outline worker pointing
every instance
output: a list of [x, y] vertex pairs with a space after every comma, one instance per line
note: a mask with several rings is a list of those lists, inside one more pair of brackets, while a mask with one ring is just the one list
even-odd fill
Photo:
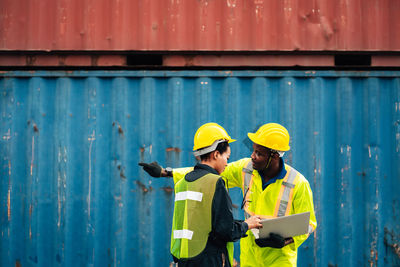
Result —
[[[194, 139], [194, 155], [200, 157], [201, 162], [197, 164], [192, 171], [184, 175], [175, 185], [175, 202], [171, 238], [171, 253], [175, 262], [180, 266], [231, 266], [233, 255], [233, 243], [228, 243], [246, 236], [246, 232], [250, 229], [261, 227], [260, 218], [256, 216], [250, 217], [244, 221], [233, 220], [232, 203], [223, 180], [219, 175], [225, 168], [231, 153], [229, 143], [234, 142], [223, 128], [215, 123], [206, 123], [197, 130]], [[155, 164], [138, 163], [152, 176], [161, 176], [162, 168]]]
[[[292, 237], [284, 239], [281, 235], [271, 234], [269, 238], [256, 240], [253, 234], [249, 232], [248, 237], [242, 238], [240, 242], [240, 266], [297, 266], [297, 252], [298, 248], [316, 228], [317, 224], [315, 216], [312, 193], [309, 183], [301, 173], [285, 163], [282, 158], [285, 152], [290, 149], [289, 143], [290, 137], [285, 127], [276, 123], [269, 123], [262, 126], [254, 133], [248, 133], [248, 136], [253, 143], [253, 151], [250, 158], [245, 158], [228, 164], [221, 176], [228, 180], [229, 187], [242, 187], [243, 197], [242, 207], [246, 217], [257, 214], [262, 217], [276, 217], [305, 212], [310, 212], [309, 230], [308, 234]], [[149, 169], [145, 170], [154, 174], [156, 169], [159, 169], [158, 174], [162, 176], [173, 176], [176, 184], [191, 168], [182, 168], [167, 172], [155, 162]]]

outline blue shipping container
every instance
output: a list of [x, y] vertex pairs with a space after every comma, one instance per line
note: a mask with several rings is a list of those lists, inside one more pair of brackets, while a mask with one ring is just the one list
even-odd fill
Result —
[[[195, 131], [202, 123], [213, 121], [225, 127], [232, 137], [240, 140], [232, 144], [231, 161], [251, 155], [247, 134], [266, 122], [277, 122], [286, 126], [291, 135], [291, 149], [284, 159], [301, 172], [309, 181], [313, 190], [318, 227], [315, 232], [299, 249], [298, 266], [400, 266], [400, 72], [396, 71], [67, 71], [12, 71], [0, 73], [1, 112], [0, 129], [0, 203], [1, 225], [0, 266], [156, 266], [168, 266], [170, 261], [169, 244], [174, 199], [172, 178], [151, 179], [136, 163], [157, 161], [164, 166], [192, 166], [195, 162], [191, 149]], [[237, 218], [242, 218], [240, 189], [231, 192]], [[236, 259], [240, 247], [236, 244]]]

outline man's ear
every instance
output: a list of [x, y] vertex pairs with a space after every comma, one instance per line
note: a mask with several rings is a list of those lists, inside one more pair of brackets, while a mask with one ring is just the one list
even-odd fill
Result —
[[274, 153], [272, 154], [274, 159], [279, 159], [279, 154], [278, 153]]

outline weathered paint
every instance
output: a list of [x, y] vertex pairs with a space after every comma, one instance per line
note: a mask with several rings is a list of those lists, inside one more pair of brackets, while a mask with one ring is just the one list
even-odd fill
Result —
[[[169, 255], [169, 241], [173, 204], [173, 184], [171, 179], [152, 179], [138, 167], [137, 162], [158, 160], [163, 166], [175, 167], [193, 165], [194, 161], [191, 151], [194, 132], [200, 124], [210, 121], [219, 122], [238, 141], [232, 144], [232, 160], [250, 155], [246, 134], [265, 122], [279, 122], [287, 127], [291, 135], [291, 149], [284, 159], [307, 177], [313, 190], [318, 227], [315, 233], [300, 247], [299, 266], [398, 266], [400, 262], [400, 135], [400, 72], [394, 71], [148, 71], [31, 71], [0, 72], [1, 115], [0, 126], [0, 162], [1, 266], [167, 266], [171, 259]], [[233, 188], [230, 192], [236, 205], [241, 202], [240, 191]], [[242, 212], [235, 207], [235, 217], [242, 217]]]
[[184, 51], [179, 54], [169, 54], [169, 51], [158, 52], [154, 55], [150, 54], [142, 54], [130, 55], [128, 51], [126, 54], [110, 51], [108, 55], [103, 52], [82, 54], [82, 51], [78, 52], [51, 52], [44, 54], [41, 52], [24, 52], [19, 51], [0, 54], [0, 66], [11, 68], [15, 66], [34, 67], [52, 66], [63, 67], [108, 67], [112, 66], [123, 67], [153, 66], [178, 67], [251, 67], [287, 67], [302, 66], [315, 67], [352, 66], [395, 67], [400, 66], [400, 56], [395, 54], [390, 54], [383, 55], [379, 54], [365, 55], [362, 62], [354, 62], [347, 56], [343, 56], [341, 60], [336, 60], [335, 54], [299, 54], [284, 54], [284, 52], [279, 53], [265, 54], [255, 53], [249, 54], [245, 52], [241, 53], [220, 54], [215, 52], [207, 55], [196, 54], [186, 54]]
[[39, 50], [44, 51], [75, 50], [132, 51], [130, 50], [173, 51], [179, 50], [196, 51], [324, 51], [400, 51], [400, 37], [398, 33], [400, 26], [400, 2], [396, 0], [356, 0], [348, 1], [314, 0], [299, 1], [295, 0], [255, 0], [251, 1], [229, 0], [222, 1], [202, 0], [197, 1], [189, 0], [151, 0], [122, 1], [118, 0], [97, 1], [93, 0], [43, 0], [39, 1], [17, 0], [1, 0], [0, 5], [0, 50]]

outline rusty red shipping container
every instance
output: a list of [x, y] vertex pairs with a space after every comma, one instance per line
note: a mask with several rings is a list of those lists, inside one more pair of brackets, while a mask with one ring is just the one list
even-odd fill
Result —
[[328, 0], [254, 0], [250, 1], [240, 0], [195, 0], [138, 0], [134, 1], [112, 0], [29, 0], [1, 0], [0, 5], [0, 50], [9, 50], [74, 51], [78, 50], [93, 51], [183, 51], [302, 51], [400, 51], [400, 0], [340, 0], [336, 1]]

